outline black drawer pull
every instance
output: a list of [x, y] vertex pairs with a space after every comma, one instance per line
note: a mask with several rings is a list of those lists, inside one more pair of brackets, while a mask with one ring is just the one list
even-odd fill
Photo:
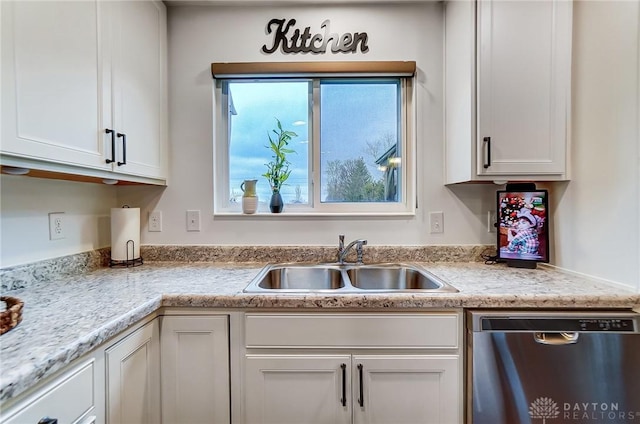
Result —
[[126, 134], [122, 133], [117, 133], [117, 137], [122, 139], [122, 144], [123, 148], [122, 153], [122, 162], [118, 161], [117, 164], [119, 166], [126, 164]]
[[114, 130], [108, 128], [104, 131], [108, 134], [111, 134], [111, 149], [112, 153], [111, 155], [111, 159], [106, 159], [106, 163], [110, 163], [115, 162], [115, 135]]
[[486, 156], [486, 160], [484, 163], [484, 168], [486, 169], [490, 167], [491, 165], [491, 137], [485, 137], [484, 136], [483, 141], [486, 146], [486, 153], [485, 158]]
[[363, 385], [363, 367], [362, 363], [357, 365], [359, 377], [359, 397], [358, 402], [360, 407], [364, 407]]
[[342, 406], [346, 406], [346, 364], [342, 363], [344, 364], [341, 364], [342, 376], [342, 393], [341, 402]]
[[56, 418], [44, 417], [40, 419], [37, 424], [58, 424], [58, 420]]

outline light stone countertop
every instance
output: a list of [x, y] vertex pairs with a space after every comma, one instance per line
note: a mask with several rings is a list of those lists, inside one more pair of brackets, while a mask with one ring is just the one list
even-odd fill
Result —
[[357, 310], [452, 308], [568, 308], [576, 309], [595, 308], [628, 309], [640, 306], [640, 295], [620, 286], [608, 284], [543, 265], [534, 270], [511, 268], [501, 265], [486, 265], [480, 262], [423, 263], [424, 268], [457, 288], [460, 293], [402, 294], [323, 294], [293, 295], [249, 294], [241, 292], [261, 268], [263, 264], [158, 262], [134, 268], [103, 268], [86, 274], [53, 279], [6, 293], [24, 300], [23, 322], [0, 338], [0, 401], [6, 402], [161, 307], [254, 308], [289, 308], [313, 310], [330, 310], [334, 308]]

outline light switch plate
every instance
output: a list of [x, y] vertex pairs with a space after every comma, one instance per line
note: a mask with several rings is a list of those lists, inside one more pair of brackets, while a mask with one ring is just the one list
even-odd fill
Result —
[[187, 231], [200, 231], [200, 210], [187, 210], [186, 214], [187, 220]]
[[443, 212], [430, 212], [429, 218], [430, 228], [430, 233], [434, 234], [437, 233], [444, 233]]

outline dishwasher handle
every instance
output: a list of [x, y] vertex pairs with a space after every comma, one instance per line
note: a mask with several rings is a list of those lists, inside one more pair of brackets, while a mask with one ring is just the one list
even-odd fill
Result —
[[536, 343], [547, 345], [565, 345], [576, 344], [578, 341], [579, 333], [575, 332], [562, 332], [558, 333], [550, 332], [535, 332], [533, 336]]

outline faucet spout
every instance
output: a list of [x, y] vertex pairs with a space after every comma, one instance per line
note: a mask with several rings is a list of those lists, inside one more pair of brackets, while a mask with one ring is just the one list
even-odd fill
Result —
[[344, 236], [340, 234], [338, 253], [338, 261], [341, 265], [345, 263], [345, 259], [349, 251], [355, 246], [356, 248], [357, 259], [356, 264], [363, 264], [363, 246], [367, 244], [367, 240], [363, 239], [358, 239], [351, 242], [348, 245], [344, 246]]

